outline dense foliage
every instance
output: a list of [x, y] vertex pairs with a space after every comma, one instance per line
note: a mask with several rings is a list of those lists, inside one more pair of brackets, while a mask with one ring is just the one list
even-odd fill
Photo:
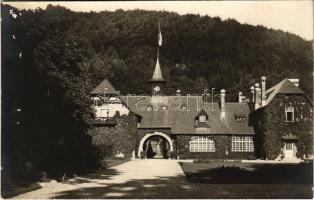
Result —
[[[297, 158], [307, 158], [313, 154], [313, 123], [312, 110], [309, 100], [302, 95], [296, 96], [297, 95], [289, 96], [278, 94], [276, 96], [268, 106], [256, 112], [252, 115], [253, 120], [255, 120], [255, 127], [256, 137], [255, 149], [260, 150], [256, 152], [258, 157], [264, 158], [272, 160], [273, 159], [280, 158], [283, 153], [284, 145], [284, 141], [282, 137], [292, 135], [297, 137], [297, 141], [294, 141], [297, 149], [296, 154]], [[294, 123], [286, 122], [285, 109], [286, 106], [294, 106]]]
[[89, 133], [92, 137], [92, 143], [97, 146], [98, 149], [102, 158], [109, 157], [113, 157], [120, 153], [124, 154], [126, 158], [131, 158], [135, 147], [137, 142], [141, 139], [141, 135], [137, 134], [137, 117], [131, 112], [127, 115], [121, 115], [123, 116], [118, 115], [113, 119], [115, 122], [115, 126], [109, 127], [111, 126], [101, 126], [97, 127], [96, 125], [91, 129]]
[[[267, 85], [272, 85], [287, 77], [300, 78], [302, 87], [310, 94], [312, 90], [312, 59], [311, 42], [289, 33], [268, 29], [264, 27], [241, 24], [231, 19], [224, 21], [217, 17], [213, 18], [207, 16], [187, 15], [181, 16], [175, 13], [146, 11], [139, 10], [129, 11], [76, 13], [61, 7], [48, 6], [46, 10], [18, 10], [6, 5], [2, 5], [2, 119], [2, 163], [5, 170], [12, 169], [11, 174], [21, 178], [26, 168], [37, 171], [45, 170], [54, 177], [69, 171], [79, 171], [96, 165], [96, 156], [88, 134], [89, 120], [93, 115], [88, 95], [91, 90], [105, 78], [109, 79], [118, 90], [125, 94], [129, 93], [136, 94], [150, 93], [146, 80], [151, 78], [156, 59], [157, 47], [157, 21], [160, 20], [163, 37], [163, 45], [160, 50], [160, 60], [164, 76], [168, 81], [164, 91], [168, 94], [174, 94], [179, 87], [184, 93], [200, 93], [206, 88], [215, 87], [217, 92], [220, 88], [227, 88], [227, 98], [232, 98], [241, 90], [245, 94], [250, 86], [263, 75], [267, 76]], [[17, 174], [16, 169], [22, 169]]]
[[[20, 12], [11, 8], [3, 7], [2, 12], [3, 21], [1, 30], [5, 30], [2, 36], [2, 82], [3, 99], [2, 109], [3, 113], [2, 124], [2, 140], [3, 178], [10, 180], [29, 179], [42, 176], [37, 172], [43, 172], [51, 177], [60, 177], [96, 167], [98, 163], [96, 149], [91, 144], [91, 139], [87, 132], [90, 126], [89, 121], [94, 115], [88, 94], [89, 90], [88, 84], [83, 81], [86, 75], [78, 63], [82, 61], [85, 54], [85, 50], [79, 37], [64, 31], [65, 26], [58, 14], [50, 13], [48, 17], [43, 11], [29, 12], [24, 11]], [[19, 15], [14, 18], [12, 14]]]

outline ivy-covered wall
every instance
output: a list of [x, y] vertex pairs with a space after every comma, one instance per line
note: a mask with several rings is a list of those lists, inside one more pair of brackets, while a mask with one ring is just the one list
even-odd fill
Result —
[[131, 157], [137, 142], [139, 140], [139, 136], [137, 133], [137, 117], [132, 113], [127, 114], [129, 115], [124, 115], [115, 117], [116, 124], [113, 126], [109, 126], [102, 124], [94, 125], [89, 133], [92, 137], [92, 143], [96, 145], [103, 156], [111, 156], [115, 155], [119, 152], [123, 153], [127, 157]]
[[176, 146], [175, 144], [178, 158], [183, 159], [252, 159], [256, 158], [254, 152], [232, 152], [231, 150], [232, 140], [232, 136], [230, 135], [205, 135], [214, 141], [215, 143], [215, 152], [190, 152], [189, 147], [189, 143], [192, 137], [197, 135], [177, 135], [175, 136]]
[[92, 143], [96, 145], [103, 156], [107, 156], [109, 157], [113, 156], [117, 154], [117, 152], [122, 152], [127, 157], [132, 157], [133, 150], [137, 158], [138, 154], [138, 150], [139, 144], [141, 140], [146, 134], [150, 134], [156, 132], [160, 132], [170, 136], [171, 132], [170, 128], [159, 128], [155, 129], [153, 128], [141, 129], [137, 129], [137, 120], [136, 116], [131, 112], [128, 116], [124, 115], [115, 117], [116, 125], [108, 125], [102, 124], [94, 125], [89, 134], [92, 135]]
[[[273, 100], [265, 107], [256, 111], [251, 115], [254, 117], [254, 124], [256, 135], [256, 140], [259, 144], [256, 144], [258, 157], [269, 159], [276, 159], [281, 152], [284, 146], [284, 142], [282, 136], [290, 135], [297, 136], [298, 140], [296, 142], [297, 151], [296, 156], [302, 158], [313, 154], [312, 150], [313, 146], [313, 128], [312, 105], [304, 95], [293, 95], [277, 94]], [[286, 106], [294, 106], [294, 122], [286, 122], [285, 109]]]

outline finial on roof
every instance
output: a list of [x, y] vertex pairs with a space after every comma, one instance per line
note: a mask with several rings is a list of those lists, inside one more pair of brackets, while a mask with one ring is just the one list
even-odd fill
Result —
[[254, 93], [254, 86], [251, 86], [250, 89], [251, 93]]

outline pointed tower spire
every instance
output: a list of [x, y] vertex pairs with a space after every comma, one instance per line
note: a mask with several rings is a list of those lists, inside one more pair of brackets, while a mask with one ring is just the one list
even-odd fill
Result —
[[160, 80], [164, 80], [162, 76], [162, 74], [159, 61], [159, 47], [157, 53], [157, 58], [155, 67], [152, 79], [150, 80], [154, 80], [156, 81]]
[[148, 81], [151, 82], [152, 88], [152, 95], [157, 95], [161, 93], [162, 91], [161, 85], [167, 81], [164, 79], [163, 78], [159, 61], [159, 49], [162, 44], [162, 40], [160, 26], [159, 21], [158, 24], [158, 41], [157, 56], [156, 63], [154, 71], [152, 78]]
[[160, 65], [159, 60], [159, 47], [157, 53], [157, 58], [155, 67], [154, 72], [152, 77], [153, 78], [148, 81], [152, 82], [164, 82], [167, 80], [163, 79], [163, 78]]

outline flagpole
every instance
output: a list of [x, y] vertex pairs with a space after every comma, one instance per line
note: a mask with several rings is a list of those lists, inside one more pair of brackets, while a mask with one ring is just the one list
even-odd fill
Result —
[[161, 32], [160, 25], [160, 20], [158, 18], [158, 32], [160, 33]]
[[162, 46], [162, 38], [160, 25], [160, 21], [158, 19], [158, 46]]

